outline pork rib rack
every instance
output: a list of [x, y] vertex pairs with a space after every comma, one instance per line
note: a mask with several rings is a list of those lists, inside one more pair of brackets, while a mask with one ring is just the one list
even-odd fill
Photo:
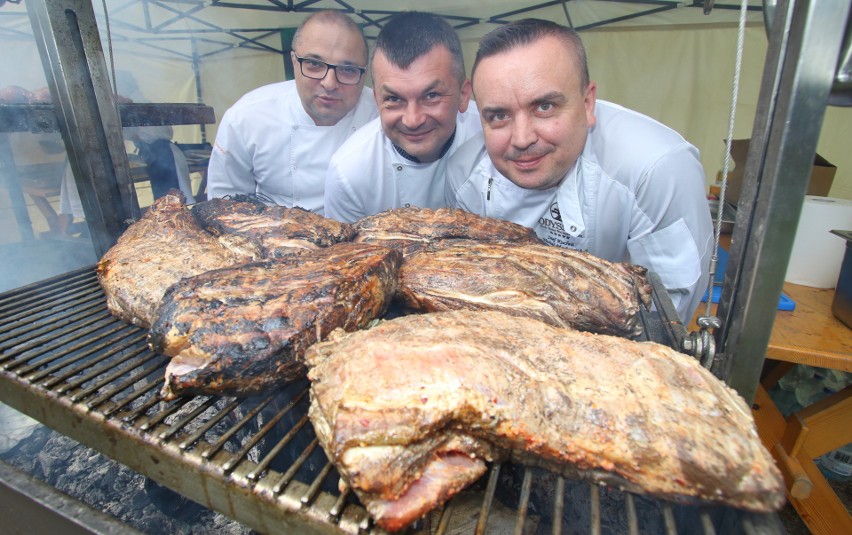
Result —
[[460, 309], [485, 310], [500, 310], [514, 316], [526, 316], [542, 320], [552, 325], [621, 336], [636, 337], [642, 333], [641, 308], [651, 306], [651, 289], [644, 267], [626, 263], [613, 263], [584, 252], [541, 244], [517, 244], [454, 240], [428, 246], [407, 256], [401, 271], [398, 296], [406, 308], [429, 312]]
[[263, 259], [295, 254], [345, 241], [350, 241], [356, 232], [352, 225], [336, 221], [298, 207], [292, 208], [274, 205], [269, 207], [260, 201], [248, 196], [237, 196], [233, 198], [215, 198], [192, 206], [192, 212], [204, 229], [218, 236], [236, 236], [246, 240], [258, 248]]
[[164, 398], [171, 399], [184, 394], [211, 394], [244, 395], [254, 394], [304, 376], [303, 354], [306, 348], [335, 329], [353, 330], [362, 327], [386, 311], [396, 287], [401, 256], [397, 250], [365, 244], [341, 243], [304, 254], [212, 271], [182, 280], [166, 293], [162, 310], [149, 335], [149, 345], [155, 351], [173, 357], [166, 369], [166, 381], [162, 391]]
[[386, 530], [400, 530], [446, 500], [484, 473], [486, 462], [511, 454], [519, 462], [541, 465], [569, 476], [582, 476], [660, 498], [723, 504], [754, 511], [775, 511], [784, 503], [784, 483], [768, 451], [761, 445], [749, 408], [741, 398], [693, 359], [661, 345], [552, 327], [540, 321], [492, 311], [454, 311], [399, 317], [358, 333], [333, 333], [328, 341], [312, 346], [305, 355], [312, 387], [309, 414], [323, 449], [379, 525]]
[[541, 243], [533, 230], [512, 222], [473, 214], [463, 210], [450, 208], [430, 209], [415, 207], [409, 207], [389, 210], [363, 218], [354, 223], [356, 229], [355, 242], [372, 243], [402, 249], [406, 255], [427, 244], [444, 240], [465, 239], [485, 241], [505, 241], [517, 243]]
[[249, 261], [251, 256], [237, 253], [203, 230], [197, 223], [185, 204], [185, 197], [179, 190], [171, 190], [168, 194], [156, 200], [141, 219], [133, 224], [120, 236], [115, 245], [106, 252], [97, 265], [98, 278], [107, 298], [107, 305], [111, 313], [124, 321], [147, 328], [155, 321], [165, 293], [169, 286], [183, 278], [208, 271]]

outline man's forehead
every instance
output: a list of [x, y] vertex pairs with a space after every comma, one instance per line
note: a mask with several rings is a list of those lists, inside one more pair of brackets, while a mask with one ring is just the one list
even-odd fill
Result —
[[395, 63], [380, 51], [376, 51], [372, 67], [374, 80], [379, 84], [387, 80], [390, 85], [399, 85], [408, 88], [417, 87], [423, 90], [430, 89], [437, 87], [454, 85], [453, 66], [452, 57], [448, 49], [442, 46], [435, 46], [427, 53], [419, 56], [408, 65], [403, 67]]
[[[348, 46], [344, 49], [336, 50], [350, 56], [362, 56], [366, 58], [366, 50], [363, 43], [363, 39], [358, 30], [332, 20], [311, 20], [301, 29], [297, 46], [306, 47], [327, 47], [346, 39], [350, 39], [359, 42], [358, 48]], [[315, 54], [319, 51], [309, 50], [300, 52], [304, 54]]]

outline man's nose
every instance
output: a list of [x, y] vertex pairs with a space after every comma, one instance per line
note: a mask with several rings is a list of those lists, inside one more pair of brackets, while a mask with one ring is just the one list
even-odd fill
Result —
[[424, 123], [425, 119], [422, 108], [416, 101], [408, 103], [405, 108], [402, 119], [402, 124], [408, 129], [413, 130], [418, 128]]
[[520, 115], [515, 117], [512, 123], [512, 144], [519, 149], [525, 149], [534, 144], [538, 138], [532, 121], [527, 117], [523, 115]]
[[339, 84], [337, 80], [336, 71], [336, 67], [329, 67], [324, 77], [320, 80], [320, 84], [327, 90], [331, 90], [337, 88]]

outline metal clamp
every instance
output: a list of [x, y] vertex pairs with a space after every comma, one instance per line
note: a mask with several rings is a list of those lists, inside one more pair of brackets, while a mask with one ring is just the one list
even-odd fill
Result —
[[715, 338], [710, 330], [721, 327], [721, 320], [714, 316], [702, 316], [697, 319], [697, 323], [700, 327], [700, 331], [693, 331], [688, 333], [687, 337], [682, 339], [681, 348], [682, 351], [695, 357], [706, 368], [710, 369], [714, 361], [716, 349]]

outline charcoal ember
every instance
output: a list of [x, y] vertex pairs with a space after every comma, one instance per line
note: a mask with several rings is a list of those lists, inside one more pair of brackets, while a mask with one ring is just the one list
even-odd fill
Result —
[[111, 516], [144, 533], [166, 533], [177, 535], [193, 535], [205, 533], [228, 535], [252, 535], [253, 531], [219, 513], [203, 507], [172, 491], [162, 492], [146, 477], [42, 425], [28, 437], [0, 456], [0, 460]]

